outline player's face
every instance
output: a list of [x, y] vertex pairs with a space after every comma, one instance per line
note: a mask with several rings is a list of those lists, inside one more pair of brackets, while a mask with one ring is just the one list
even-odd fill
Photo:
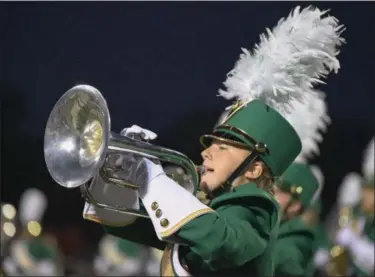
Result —
[[276, 200], [279, 204], [281, 208], [282, 211], [286, 211], [285, 210], [289, 204], [291, 200], [291, 194], [282, 190], [277, 186], [275, 186], [274, 189], [274, 196]]
[[[221, 186], [244, 160], [250, 153], [249, 150], [243, 149], [227, 143], [217, 140], [213, 140], [212, 144], [201, 153], [203, 160], [203, 165], [205, 170], [201, 177], [200, 188], [207, 193], [211, 192], [215, 190]], [[246, 178], [242, 177], [238, 177], [244, 179], [240, 181], [236, 180], [238, 182], [246, 182]]]

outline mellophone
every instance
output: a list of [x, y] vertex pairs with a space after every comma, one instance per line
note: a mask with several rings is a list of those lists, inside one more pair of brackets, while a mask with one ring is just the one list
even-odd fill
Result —
[[[82, 195], [86, 201], [100, 208], [148, 218], [147, 213], [127, 207], [120, 207], [101, 203], [92, 196], [89, 187], [96, 186], [95, 179], [99, 176], [108, 184], [130, 189], [137, 190], [139, 186], [128, 181], [127, 174], [131, 173], [136, 163], [131, 160], [144, 157], [167, 165], [172, 165], [176, 168], [181, 168], [188, 177], [178, 183], [190, 192], [195, 194], [198, 188], [199, 176], [205, 168], [196, 165], [184, 154], [170, 149], [154, 145], [148, 142], [121, 135], [111, 131], [111, 125], [110, 116], [106, 101], [100, 91], [91, 85], [77, 85], [65, 92], [55, 104], [48, 118], [44, 138], [44, 155], [47, 168], [54, 181], [65, 188], [80, 188]], [[119, 166], [118, 160], [124, 161]]]

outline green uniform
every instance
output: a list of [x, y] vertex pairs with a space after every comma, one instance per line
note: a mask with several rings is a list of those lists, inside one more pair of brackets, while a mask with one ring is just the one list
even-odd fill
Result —
[[64, 268], [57, 247], [41, 238], [32, 238], [25, 240], [15, 240], [10, 246], [10, 255], [5, 258], [3, 262], [3, 268], [7, 275], [12, 276], [30, 276], [34, 275], [45, 276], [64, 276]]
[[281, 223], [280, 230], [276, 245], [275, 255], [277, 258], [275, 268], [275, 276], [312, 276], [311, 267], [311, 262], [313, 257], [314, 251], [315, 230], [304, 223], [300, 216], [295, 218]]
[[[336, 266], [340, 266], [344, 269], [340, 271], [345, 271], [355, 276], [373, 276], [374, 272], [374, 246], [374, 222], [373, 209], [365, 212], [362, 205], [365, 204], [370, 208], [371, 208], [371, 203], [366, 203], [362, 201], [371, 201], [371, 198], [367, 198], [368, 194], [360, 200], [360, 197], [356, 198], [358, 201], [351, 203], [350, 213], [346, 224], [339, 229], [336, 234], [334, 239], [340, 246], [345, 248], [346, 259], [344, 263], [342, 260], [336, 262]], [[367, 179], [359, 180], [362, 184], [362, 188], [367, 190], [370, 189], [367, 193], [374, 193], [374, 184], [373, 177]], [[341, 198], [346, 197], [350, 200], [350, 196], [354, 196], [352, 190], [345, 189], [342, 193]], [[358, 192], [362, 192], [359, 189]]]
[[367, 248], [375, 248], [374, 237], [375, 230], [374, 225], [374, 217], [367, 216], [363, 214], [359, 208], [356, 208], [354, 212], [354, 218], [356, 231], [359, 233], [358, 241], [349, 246], [350, 259], [350, 263], [352, 270], [353, 275], [358, 276], [373, 276], [374, 272], [374, 258], [371, 262], [366, 259], [374, 255], [374, 252], [369, 254], [362, 250], [361, 244], [363, 243], [366, 245], [368, 245]]
[[316, 249], [320, 248], [329, 249], [331, 245], [330, 239], [327, 231], [323, 222], [319, 222], [316, 228], [316, 232], [315, 247]]
[[[280, 224], [280, 230], [276, 245], [275, 258], [276, 256], [275, 271], [275, 275], [284, 276], [312, 276], [314, 272], [313, 262], [316, 249], [315, 245], [316, 237], [316, 222], [308, 222], [301, 214], [291, 219], [285, 220]], [[311, 202], [319, 186], [317, 180], [307, 165], [299, 163], [293, 163], [284, 173], [281, 179], [282, 181], [279, 185], [281, 189], [288, 193], [292, 196], [292, 200], [298, 200], [301, 205], [302, 211], [309, 209], [313, 212], [319, 213], [319, 205]]]
[[[83, 214], [85, 218], [110, 226], [124, 226], [126, 220], [128, 225], [124, 227], [106, 227], [107, 232], [113, 235], [160, 249], [165, 249], [161, 265], [161, 275], [165, 276], [176, 275], [180, 276], [199, 275], [226, 275], [241, 276], [245, 275], [262, 276], [272, 276], [274, 272], [274, 263], [273, 254], [281, 217], [278, 204], [270, 194], [253, 183], [243, 184], [235, 188], [225, 190], [207, 205], [203, 204], [197, 198], [168, 177], [162, 168], [144, 159], [149, 181], [140, 188], [139, 195], [143, 206], [151, 220], [139, 218], [116, 219], [111, 217], [112, 224], [108, 224], [108, 219], [98, 217], [98, 212], [91, 210], [90, 215]], [[272, 175], [280, 176], [296, 158], [301, 148], [301, 141], [293, 128], [280, 114], [260, 100], [255, 100], [245, 104], [234, 105], [222, 122], [210, 134], [202, 136], [201, 143], [209, 147], [211, 139], [215, 139], [249, 149], [249, 155], [241, 165], [259, 158], [266, 164]], [[137, 194], [133, 199], [128, 199], [129, 203], [123, 200], [122, 205], [129, 206], [136, 201]], [[288, 152], [279, 146], [281, 140], [288, 148]], [[90, 204], [86, 211], [95, 205]], [[224, 186], [230, 185], [230, 182], [225, 182]], [[100, 189], [106, 186], [98, 185]], [[104, 199], [113, 199], [108, 196]]]
[[[374, 244], [375, 227], [374, 210], [365, 212], [361, 206], [361, 203], [359, 203], [353, 210], [352, 223], [351, 225], [354, 230], [355, 236], [349, 245], [348, 248], [350, 256], [350, 263], [353, 275], [358, 276], [374, 276], [374, 254], [375, 242]], [[369, 193], [374, 193], [374, 176], [372, 170], [372, 174], [366, 173], [361, 186], [365, 189], [370, 189]], [[372, 155], [372, 161], [373, 159], [373, 153]]]
[[[269, 276], [273, 274], [273, 268], [272, 255], [274, 243], [277, 235], [279, 222], [279, 209], [277, 204], [269, 194], [258, 188], [253, 184], [249, 183], [238, 187], [233, 192], [222, 195], [212, 201], [209, 205], [215, 212], [206, 214], [196, 218], [180, 228], [173, 238], [174, 242], [181, 242], [177, 248], [170, 244], [167, 247], [163, 257], [161, 270], [163, 275], [183, 275], [177, 272], [173, 261], [174, 251], [179, 251], [182, 267], [187, 269], [191, 275], [232, 275], [238, 276], [251, 273], [255, 276]], [[166, 244], [158, 240], [153, 229], [150, 220], [138, 218], [131, 226], [121, 227], [105, 227], [110, 234], [118, 236], [161, 249], [165, 248]]]
[[310, 270], [311, 268], [311, 276], [319, 272], [325, 272], [326, 263], [327, 263], [330, 257], [330, 253], [329, 252], [332, 246], [329, 237], [326, 227], [322, 221], [318, 221], [314, 227], [313, 225], [314, 231], [313, 254], [311, 261]]
[[[113, 227], [106, 227], [107, 233], [135, 242], [165, 250], [161, 265], [161, 274], [185, 276], [190, 275], [232, 275], [236, 276], [248, 274], [256, 276], [271, 276], [274, 272], [273, 254], [280, 221], [279, 205], [270, 194], [253, 183], [243, 184], [235, 188], [223, 191], [207, 205], [203, 204], [197, 198], [168, 177], [162, 168], [145, 160], [150, 181], [139, 190], [139, 197], [142, 201], [142, 205], [151, 219], [133, 218], [111, 219], [111, 225], [107, 219], [100, 218], [96, 211], [91, 210], [91, 215], [84, 214], [85, 218]], [[208, 146], [213, 138], [250, 149], [252, 151], [244, 161], [261, 158], [273, 175], [279, 176], [293, 161], [301, 149], [301, 143], [294, 129], [280, 114], [260, 100], [255, 100], [245, 105], [235, 105], [227, 116], [210, 134], [202, 136], [201, 143]], [[279, 147], [279, 139], [290, 146], [288, 152]], [[130, 203], [136, 203], [135, 199], [128, 199]], [[113, 199], [108, 195], [105, 199]], [[123, 199], [122, 205], [127, 205]], [[102, 184], [97, 188], [104, 188]]]
[[323, 222], [319, 222], [318, 226], [316, 228], [316, 235], [314, 245], [315, 252], [314, 253], [314, 258], [311, 267], [313, 268], [312, 270], [316, 275], [320, 276], [330, 274], [332, 266], [331, 260], [332, 262], [332, 257], [331, 250], [334, 245], [329, 237], [329, 235]]

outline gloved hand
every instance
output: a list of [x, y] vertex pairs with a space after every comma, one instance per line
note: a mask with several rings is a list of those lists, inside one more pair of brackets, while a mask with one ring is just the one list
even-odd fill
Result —
[[140, 186], [139, 193], [139, 194], [142, 199], [142, 195], [146, 192], [147, 184], [150, 182], [155, 178], [160, 175], [165, 175], [165, 173], [161, 165], [160, 164], [156, 164], [150, 160], [146, 158], [141, 158], [141, 159], [137, 164], [137, 169], [136, 167], [131, 177], [131, 181], [139, 185]]
[[358, 238], [352, 242], [349, 248], [351, 253], [354, 260], [354, 263], [367, 273], [369, 277], [370, 276], [374, 274], [374, 262], [375, 264], [374, 257], [374, 243], [371, 241], [365, 238]]
[[336, 236], [336, 242], [341, 245], [346, 246], [350, 245], [357, 235], [355, 233], [348, 225], [340, 230], [339, 231]]
[[131, 127], [125, 128], [120, 132], [120, 135], [125, 136], [132, 138], [135, 136], [133, 135], [138, 135], [144, 140], [153, 140], [157, 138], [157, 134], [149, 130], [148, 130], [136, 125], [132, 125]]
[[314, 258], [314, 262], [315, 266], [319, 268], [323, 268], [327, 263], [329, 261], [330, 255], [327, 249], [319, 248], [315, 254]]
[[166, 175], [185, 188], [189, 191], [193, 191], [194, 187], [193, 189], [192, 177], [191, 175], [186, 173], [184, 169], [180, 166], [172, 164], [168, 164], [163, 166], [163, 169]]
[[[124, 179], [130, 181], [132, 178], [128, 175], [132, 175], [136, 166], [140, 161], [141, 157], [138, 155], [131, 153], [127, 153], [125, 154], [117, 155], [113, 155], [108, 159], [109, 164], [113, 164], [117, 175]], [[131, 127], [124, 128], [120, 133], [121, 136], [125, 136], [133, 139], [146, 140], [153, 140], [157, 138], [157, 134], [149, 130], [141, 128], [141, 127], [136, 125], [132, 125]]]

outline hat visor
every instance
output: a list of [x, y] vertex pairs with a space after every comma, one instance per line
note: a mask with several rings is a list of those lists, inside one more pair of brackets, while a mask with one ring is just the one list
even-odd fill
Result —
[[208, 148], [211, 144], [213, 140], [215, 140], [229, 144], [240, 148], [243, 148], [251, 150], [252, 148], [252, 147], [245, 143], [240, 142], [233, 139], [221, 137], [216, 135], [208, 134], [207, 134], [200, 137], [200, 142], [203, 147]]

